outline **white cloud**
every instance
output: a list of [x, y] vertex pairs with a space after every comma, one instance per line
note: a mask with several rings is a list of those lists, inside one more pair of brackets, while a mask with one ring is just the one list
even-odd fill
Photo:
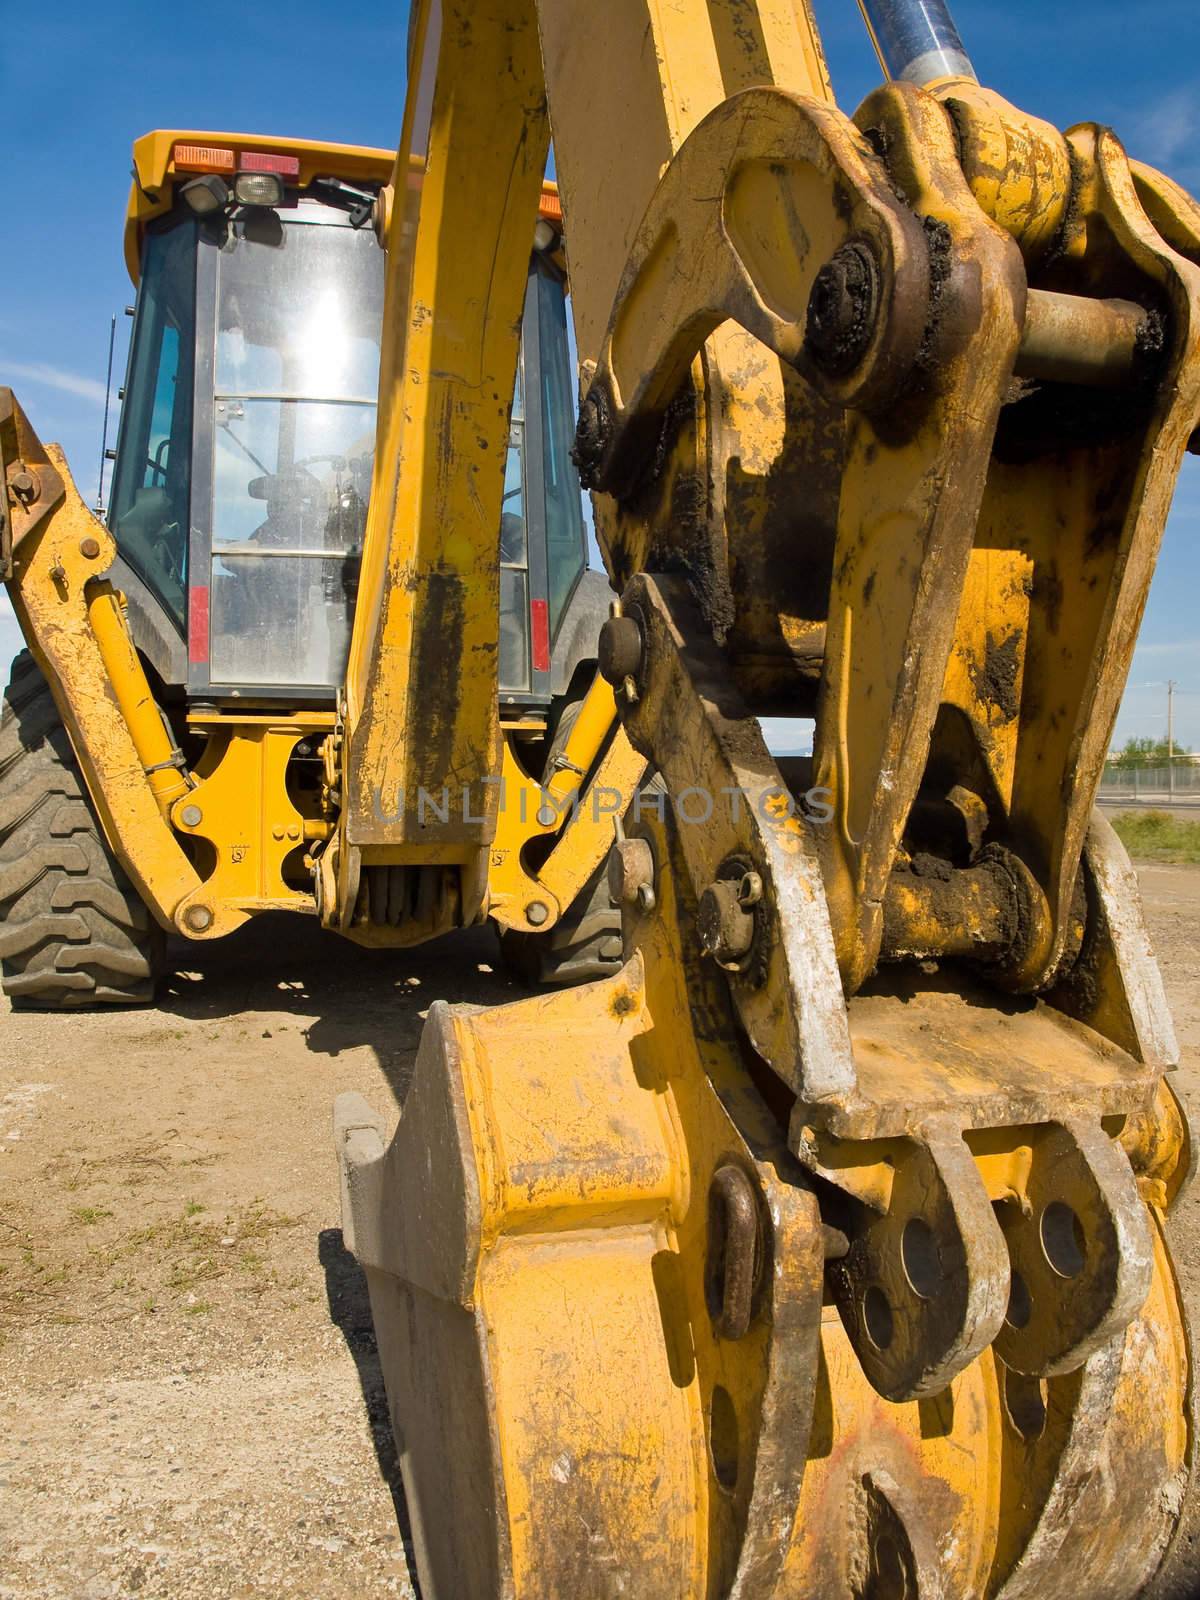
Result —
[[103, 405], [105, 398], [105, 385], [98, 380], [42, 362], [17, 362], [0, 358], [0, 376], [6, 384], [14, 380], [21, 380], [70, 393], [99, 405]]
[[1200, 125], [1197, 109], [1197, 94], [1194, 86], [1175, 90], [1162, 96], [1157, 102], [1134, 115], [1124, 132], [1124, 142], [1132, 155], [1158, 166], [1168, 167], [1191, 155], [1194, 150]]
[[1188, 639], [1147, 643], [1137, 642], [1137, 654], [1143, 656], [1154, 655], [1172, 657], [1181, 657], [1194, 654], [1200, 650], [1200, 639], [1190, 638]]

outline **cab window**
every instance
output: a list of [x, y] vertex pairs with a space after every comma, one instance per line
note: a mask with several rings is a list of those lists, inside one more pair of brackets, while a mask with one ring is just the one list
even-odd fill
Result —
[[195, 309], [195, 223], [186, 220], [147, 237], [134, 328], [127, 390], [108, 520], [122, 554], [173, 615], [182, 633], [184, 627], [189, 515]]

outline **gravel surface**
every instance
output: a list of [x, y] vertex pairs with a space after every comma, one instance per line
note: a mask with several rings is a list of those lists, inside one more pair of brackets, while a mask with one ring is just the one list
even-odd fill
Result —
[[[366, 954], [295, 918], [260, 922], [198, 956], [188, 949], [159, 1010], [116, 1014], [0, 1017], [0, 1600], [107, 1600], [111, 1598], [411, 1596], [404, 1514], [362, 1275], [343, 1248], [328, 1119], [336, 1092], [356, 1088], [384, 1112], [404, 1088], [427, 1006], [437, 996], [491, 1005], [521, 992], [495, 969], [494, 942], [485, 930], [406, 953]], [[1146, 905], [1187, 1059], [1179, 1081], [1200, 1106], [1193, 1064], [1200, 1056], [1200, 868], [1144, 867]], [[1188, 1267], [1197, 1266], [1200, 1184], [1194, 1186], [1177, 1232]]]
[[119, 1596], [187, 1597], [411, 1595], [403, 1507], [363, 1277], [343, 1247], [329, 1117], [337, 1091], [357, 1088], [386, 1113], [410, 1071], [426, 1008], [435, 996], [492, 1004], [520, 993], [495, 969], [495, 942], [486, 929], [408, 953], [367, 954], [294, 917], [263, 921], [201, 954], [188, 948], [159, 1010], [100, 1014], [0, 1016], [0, 1597], [93, 1600]]

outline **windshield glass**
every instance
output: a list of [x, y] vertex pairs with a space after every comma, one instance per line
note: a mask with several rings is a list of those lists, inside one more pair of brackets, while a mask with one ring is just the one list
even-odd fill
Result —
[[371, 479], [383, 290], [383, 255], [371, 230], [270, 213], [252, 223], [235, 225], [219, 254], [212, 421], [213, 463], [210, 676], [215, 683], [337, 685], [348, 645]]
[[559, 623], [575, 586], [587, 563], [579, 477], [571, 456], [575, 436], [574, 371], [568, 347], [565, 298], [560, 284], [545, 272], [537, 275], [542, 431], [542, 449], [551, 637], [557, 635]]
[[187, 565], [195, 316], [195, 222], [186, 221], [149, 234], [145, 245], [127, 388], [129, 399], [123, 411], [109, 519], [123, 556], [165, 604], [183, 632]]

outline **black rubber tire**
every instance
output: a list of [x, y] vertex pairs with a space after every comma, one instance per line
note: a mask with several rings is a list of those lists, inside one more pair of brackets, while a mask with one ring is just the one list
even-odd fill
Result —
[[28, 651], [15, 659], [0, 713], [0, 968], [3, 988], [15, 1010], [57, 1010], [151, 1002], [164, 960], [165, 938], [109, 849], [87, 796], [86, 787], [46, 681]]

